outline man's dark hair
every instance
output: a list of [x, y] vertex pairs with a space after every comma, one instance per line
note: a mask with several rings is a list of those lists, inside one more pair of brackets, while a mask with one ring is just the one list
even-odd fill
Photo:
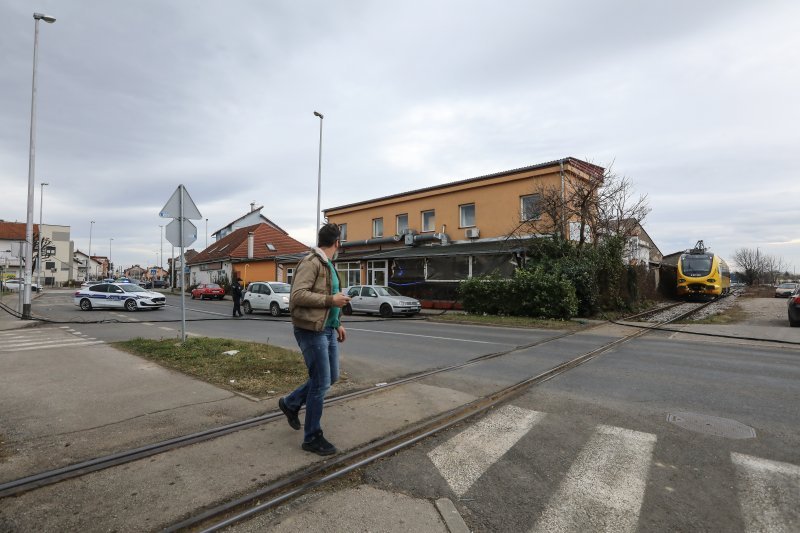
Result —
[[318, 247], [329, 247], [335, 244], [336, 240], [338, 240], [340, 236], [340, 230], [338, 225], [333, 223], [328, 223], [320, 228], [318, 235]]

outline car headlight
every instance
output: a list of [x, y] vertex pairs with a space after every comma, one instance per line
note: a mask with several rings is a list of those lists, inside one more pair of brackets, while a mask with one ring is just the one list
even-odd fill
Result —
[[281, 298], [284, 303], [289, 303], [289, 297], [285, 296], [282, 296]]

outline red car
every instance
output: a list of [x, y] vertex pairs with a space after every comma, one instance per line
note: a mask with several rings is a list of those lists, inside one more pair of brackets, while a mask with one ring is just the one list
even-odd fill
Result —
[[207, 284], [199, 284], [196, 288], [191, 291], [191, 298], [194, 299], [198, 298], [203, 299], [209, 298], [222, 300], [225, 295], [224, 289], [217, 284], [213, 283]]

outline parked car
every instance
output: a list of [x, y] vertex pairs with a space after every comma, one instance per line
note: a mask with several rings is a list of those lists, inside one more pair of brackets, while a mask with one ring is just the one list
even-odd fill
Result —
[[162, 308], [166, 305], [164, 295], [150, 291], [136, 284], [130, 283], [100, 283], [78, 291], [74, 293], [74, 303], [83, 310], [87, 311], [97, 307], [123, 308], [128, 311], [134, 311], [140, 309], [148, 309]]
[[788, 283], [782, 283], [777, 286], [775, 290], [775, 297], [777, 298], [790, 296], [794, 291], [800, 284], [796, 283], [786, 282]]
[[789, 323], [791, 327], [800, 327], [800, 286], [788, 297], [788, 303], [787, 301]]
[[81, 289], [91, 287], [89, 286], [100, 284], [105, 282], [102, 280], [89, 280], [82, 282]]
[[245, 313], [250, 314], [255, 310], [269, 310], [270, 314], [275, 317], [280, 316], [282, 312], [288, 312], [290, 299], [291, 285], [281, 282], [251, 282], [247, 287], [242, 300], [242, 306]]
[[168, 288], [170, 283], [166, 280], [160, 280], [156, 279], [152, 283], [153, 288]]
[[209, 298], [213, 299], [215, 298], [221, 300], [224, 298], [225, 292], [221, 286], [215, 283], [208, 283], [206, 284], [201, 284], [191, 291], [191, 298], [194, 299], [198, 298], [203, 299]]
[[386, 318], [399, 314], [412, 316], [420, 312], [421, 306], [419, 300], [402, 295], [394, 289], [389, 287], [376, 285], [350, 286], [343, 291], [352, 299], [342, 309], [343, 313], [347, 315], [357, 312], [363, 312], [369, 314], [377, 313]]
[[[18, 291], [24, 288], [24, 280], [16, 278], [12, 278], [3, 281], [3, 289], [11, 291]], [[34, 292], [38, 292], [42, 289], [37, 283], [31, 283], [31, 290]]]

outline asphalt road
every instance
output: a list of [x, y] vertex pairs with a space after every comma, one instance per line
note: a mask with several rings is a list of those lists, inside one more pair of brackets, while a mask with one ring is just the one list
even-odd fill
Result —
[[[800, 351], [798, 347], [726, 340], [658, 332], [625, 344], [582, 366], [533, 389], [485, 417], [463, 425], [365, 469], [361, 480], [372, 487], [400, 493], [421, 501], [450, 498], [472, 531], [800, 531]], [[349, 338], [343, 349], [343, 365], [353, 377], [365, 383], [387, 381], [396, 377], [546, 340], [558, 332], [549, 331], [452, 325], [405, 319], [382, 320], [348, 317]], [[428, 379], [427, 383], [455, 393], [479, 395], [518, 381], [597, 346], [619, 333], [612, 329], [590, 331], [517, 351], [492, 361]], [[78, 311], [66, 292], [52, 291], [38, 298], [33, 311], [59, 321], [81, 322], [71, 326], [106, 342], [134, 337], [175, 337], [180, 330], [179, 298], [169, 295], [167, 309], [148, 312]], [[289, 321], [264, 315], [242, 319], [227, 319], [233, 303], [186, 300], [189, 335], [232, 337], [296, 348]]]

